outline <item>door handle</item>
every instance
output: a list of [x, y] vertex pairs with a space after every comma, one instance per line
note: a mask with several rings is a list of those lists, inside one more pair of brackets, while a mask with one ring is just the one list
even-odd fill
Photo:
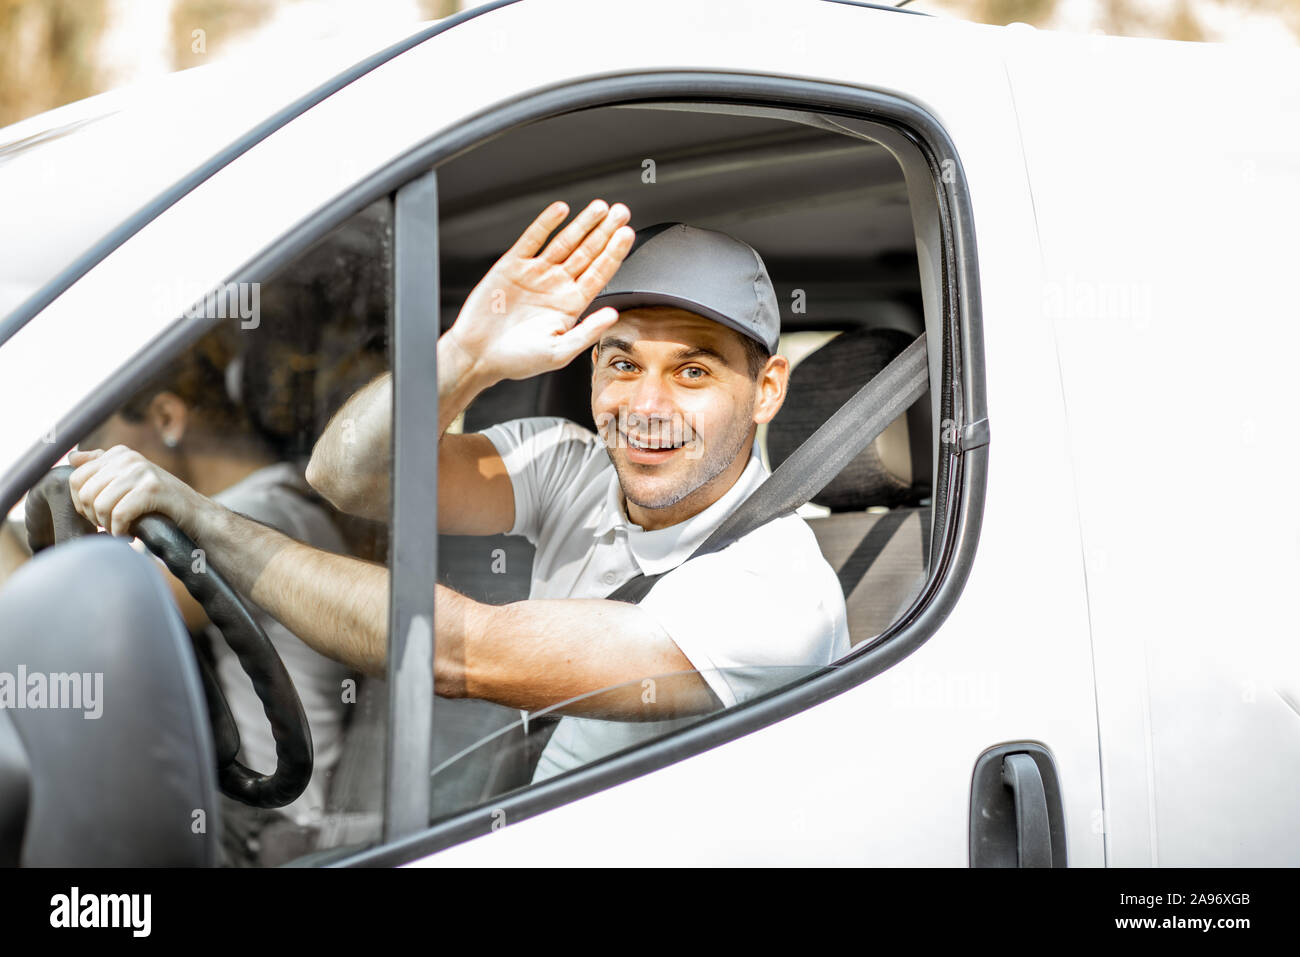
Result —
[[1040, 745], [1026, 741], [989, 748], [977, 761], [972, 780], [970, 828], [970, 866], [976, 867], [1066, 867], [1064, 824], [1058, 776], [1050, 753]]
[[1002, 782], [1010, 790], [1014, 808], [1017, 838], [1016, 842], [1018, 867], [1052, 867], [1049, 815], [1042, 777], [1033, 758], [1023, 752], [1004, 756], [1002, 766]]

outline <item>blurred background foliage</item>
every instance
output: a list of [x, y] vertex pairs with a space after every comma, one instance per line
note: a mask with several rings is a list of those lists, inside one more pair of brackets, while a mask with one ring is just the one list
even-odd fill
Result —
[[100, 92], [103, 88], [98, 65], [98, 47], [106, 22], [106, 0], [0, 0], [0, 125]]
[[[0, 126], [135, 80], [209, 63], [253, 42], [285, 38], [300, 42], [344, 33], [361, 17], [414, 26], [422, 21], [444, 17], [479, 0], [0, 0]], [[1192, 41], [1260, 41], [1294, 47], [1300, 40], [1300, 0], [910, 0], [910, 8], [990, 24], [1025, 22], [1043, 28]]]

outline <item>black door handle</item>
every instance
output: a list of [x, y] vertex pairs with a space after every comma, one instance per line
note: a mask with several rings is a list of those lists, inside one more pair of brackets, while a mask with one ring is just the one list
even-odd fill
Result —
[[1018, 753], [1004, 756], [1002, 767], [1002, 781], [1011, 792], [1016, 822], [1018, 867], [1052, 867], [1049, 815], [1042, 777], [1035, 762], [1028, 754]]
[[1059, 781], [1051, 754], [1039, 744], [1020, 742], [988, 749], [977, 761], [972, 781], [970, 831], [970, 863], [972, 867], [1066, 867], [1065, 836]]

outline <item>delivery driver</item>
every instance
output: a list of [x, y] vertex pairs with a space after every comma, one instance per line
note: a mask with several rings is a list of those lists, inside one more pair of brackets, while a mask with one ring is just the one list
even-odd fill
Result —
[[[439, 529], [449, 534], [521, 534], [536, 546], [530, 599], [500, 606], [482, 604], [435, 583], [435, 685], [440, 695], [476, 697], [531, 711], [574, 699], [544, 752], [534, 780], [564, 771], [664, 730], [662, 720], [729, 705], [846, 653], [849, 647], [843, 594], [808, 525], [794, 513], [772, 520], [721, 551], [692, 560], [661, 579], [638, 605], [606, 599], [623, 581], [675, 568], [767, 477], [755, 445], [756, 427], [773, 419], [785, 397], [790, 365], [775, 350], [780, 325], [775, 296], [763, 262], [751, 247], [722, 233], [671, 223], [645, 230], [634, 252], [627, 206], [595, 200], [548, 242], [569, 211], [562, 202], [546, 208], [473, 290], [452, 327], [439, 339]], [[113, 534], [124, 534], [141, 514], [160, 511], [187, 532], [236, 588], [319, 652], [372, 675], [385, 674], [389, 589], [387, 568], [304, 545], [207, 499], [131, 449], [74, 451], [70, 484], [78, 511]], [[391, 383], [386, 374], [363, 388], [342, 407], [314, 449], [307, 479], [344, 511], [384, 521], [389, 514]], [[474, 434], [447, 434], [447, 428], [480, 392], [503, 379], [524, 379], [563, 367], [588, 349], [593, 364], [591, 406], [599, 435], [560, 418], [519, 418]]]

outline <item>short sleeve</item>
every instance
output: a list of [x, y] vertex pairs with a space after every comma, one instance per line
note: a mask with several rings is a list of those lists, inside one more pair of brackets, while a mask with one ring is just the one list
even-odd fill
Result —
[[598, 440], [593, 432], [561, 417], [530, 417], [511, 420], [491, 426], [480, 433], [490, 440], [503, 460], [514, 493], [515, 521], [508, 534], [523, 536], [536, 546], [546, 517], [581, 472]]
[[737, 561], [725, 551], [691, 560], [659, 580], [640, 604], [661, 626], [726, 707], [786, 683], [815, 668], [829, 664], [847, 648], [847, 626], [842, 593], [832, 571], [828, 578], [812, 567], [807, 574], [793, 576], [774, 562], [759, 565]]

